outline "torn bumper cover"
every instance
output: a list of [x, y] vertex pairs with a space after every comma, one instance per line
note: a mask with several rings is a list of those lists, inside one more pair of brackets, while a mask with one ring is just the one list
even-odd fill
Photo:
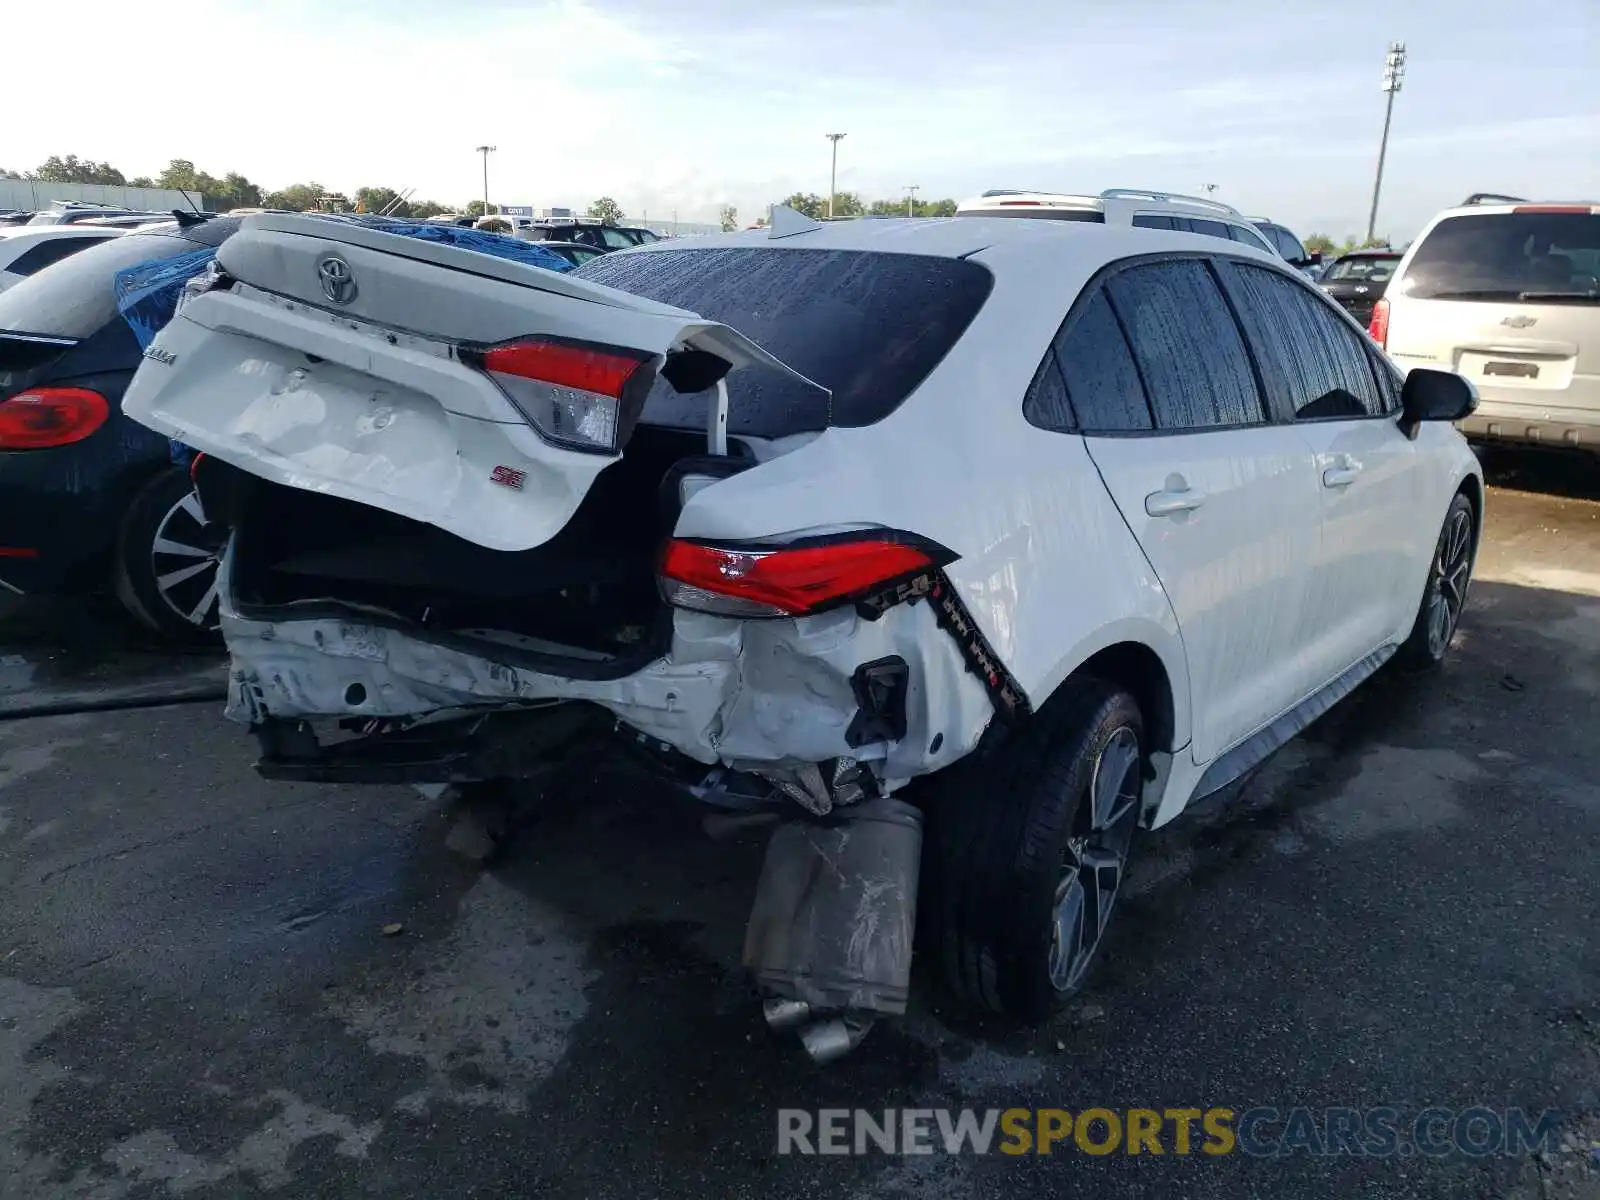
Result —
[[771, 775], [846, 757], [871, 767], [883, 792], [956, 760], [974, 745], [994, 712], [988, 693], [968, 668], [929, 604], [902, 605], [873, 622], [848, 609], [796, 620], [746, 623], [679, 610], [669, 653], [629, 676], [612, 680], [576, 680], [511, 666], [490, 656], [429, 640], [424, 631], [397, 628], [380, 617], [310, 617], [276, 620], [243, 617], [235, 608], [223, 579], [222, 627], [232, 658], [227, 716], [255, 728], [275, 719], [334, 717], [378, 720], [516, 707], [551, 700], [590, 701], [633, 730], [703, 764]]

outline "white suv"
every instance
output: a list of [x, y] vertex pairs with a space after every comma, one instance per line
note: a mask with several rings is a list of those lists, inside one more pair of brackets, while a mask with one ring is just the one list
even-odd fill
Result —
[[1463, 205], [1438, 214], [1408, 249], [1374, 310], [1369, 332], [1403, 370], [1421, 366], [1457, 372], [1474, 383], [1482, 397], [1481, 408], [1461, 425], [1470, 435], [1494, 440], [1600, 449], [1600, 204], [1555, 202], [1531, 203], [1491, 194], [1475, 194]]
[[233, 659], [228, 714], [261, 736], [263, 774], [285, 779], [465, 782], [534, 777], [587, 745], [629, 746], [712, 804], [776, 821], [745, 948], [775, 1024], [798, 1022], [818, 1059], [853, 1045], [873, 1015], [904, 1010], [920, 884], [923, 932], [955, 989], [974, 1004], [1033, 1020], [1080, 987], [1107, 925], [1135, 836], [1239, 777], [1396, 654], [1427, 665], [1444, 657], [1465, 600], [1485, 499], [1477, 462], [1450, 422], [1471, 410], [1471, 387], [1441, 371], [1400, 376], [1339, 307], [1278, 258], [1243, 244], [1154, 229], [971, 218], [820, 223], [780, 209], [773, 228], [611, 254], [566, 274], [302, 216], [250, 216], [151, 348], [123, 403], [130, 416], [203, 452], [195, 474], [206, 512], [232, 531], [221, 574], [221, 622]]
[[1009, 217], [1110, 224], [1193, 233], [1233, 241], [1277, 255], [1277, 248], [1264, 237], [1256, 222], [1223, 202], [1171, 193], [1131, 188], [1113, 188], [1091, 196], [1005, 189], [993, 189], [957, 205], [957, 216]]

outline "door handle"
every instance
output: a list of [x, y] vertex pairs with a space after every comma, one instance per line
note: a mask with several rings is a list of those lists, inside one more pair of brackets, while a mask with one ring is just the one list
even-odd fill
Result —
[[1324, 488], [1340, 488], [1349, 486], [1353, 483], [1362, 471], [1362, 465], [1348, 460], [1343, 464], [1336, 467], [1329, 467], [1323, 471], [1322, 479]]
[[1150, 517], [1157, 517], [1173, 515], [1198, 509], [1206, 498], [1204, 493], [1193, 489], [1158, 491], [1145, 496], [1145, 510]]

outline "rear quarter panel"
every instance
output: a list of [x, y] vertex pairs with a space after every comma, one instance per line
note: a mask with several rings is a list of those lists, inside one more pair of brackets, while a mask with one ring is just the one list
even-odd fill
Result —
[[[975, 256], [996, 272], [994, 292], [963, 338], [905, 404], [873, 427], [830, 430], [799, 450], [698, 492], [685, 507], [676, 530], [681, 537], [768, 539], [828, 527], [871, 524], [914, 532], [936, 540], [960, 556], [946, 572], [994, 649], [1037, 708], [1088, 655], [1119, 640], [1145, 643], [1161, 657], [1173, 686], [1176, 746], [1189, 739], [1189, 687], [1177, 625], [1163, 590], [1116, 509], [1079, 437], [1036, 429], [1022, 417], [1023, 396], [1061, 320], [1083, 284], [1106, 257], [1031, 256], [1009, 248], [1006, 255]], [[1155, 248], [1145, 237], [1128, 254]], [[970, 746], [982, 728], [965, 731]]]

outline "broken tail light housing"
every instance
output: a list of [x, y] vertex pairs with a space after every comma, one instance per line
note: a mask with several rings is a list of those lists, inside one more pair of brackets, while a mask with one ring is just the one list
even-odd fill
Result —
[[482, 348], [462, 348], [461, 360], [488, 374], [517, 409], [545, 439], [556, 445], [589, 453], [612, 454], [620, 452], [630, 438], [656, 374], [655, 356], [634, 349], [561, 339], [534, 337]]
[[682, 539], [668, 541], [658, 571], [663, 598], [676, 607], [736, 618], [777, 618], [809, 615], [856, 601], [953, 561], [955, 556], [936, 544], [904, 534], [874, 531], [781, 546], [717, 545]]
[[1379, 347], [1386, 350], [1387, 346], [1390, 306], [1388, 298], [1380, 298], [1374, 304], [1369, 323], [1368, 334]]
[[41, 387], [24, 391], [0, 403], [0, 450], [25, 450], [65, 446], [88, 438], [107, 421], [110, 409], [104, 395], [89, 389], [65, 387]]

